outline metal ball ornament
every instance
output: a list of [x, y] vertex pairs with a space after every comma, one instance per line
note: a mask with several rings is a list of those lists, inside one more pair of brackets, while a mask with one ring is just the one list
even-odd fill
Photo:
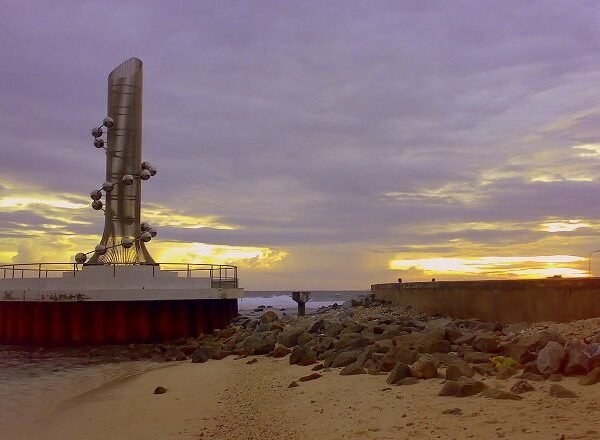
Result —
[[92, 135], [96, 138], [98, 138], [102, 136], [103, 132], [102, 128], [100, 127], [94, 127], [92, 130]]
[[94, 190], [90, 192], [90, 196], [92, 200], [100, 200], [102, 197], [102, 193], [98, 190]]
[[103, 244], [99, 244], [95, 246], [95, 252], [100, 255], [105, 255], [107, 251], [107, 250], [106, 246], [102, 245]]
[[148, 168], [152, 166], [152, 164], [148, 161], [143, 161], [141, 164], [142, 169], [150, 169]]
[[113, 127], [114, 123], [114, 119], [108, 116], [103, 119], [103, 125], [108, 128], [109, 128]]
[[104, 140], [96, 138], [94, 142], [94, 146], [99, 149], [104, 147]]
[[150, 233], [152, 237], [156, 237], [157, 233], [157, 231], [153, 228], [151, 228], [147, 231]]
[[103, 204], [101, 200], [94, 200], [91, 205], [94, 210], [100, 210], [103, 208]]
[[113, 190], [114, 186], [114, 184], [110, 182], [106, 181], [102, 184], [102, 189], [107, 192], [109, 192]]
[[150, 230], [151, 228], [150, 224], [147, 222], [141, 222], [140, 226], [142, 231], [144, 232]]
[[122, 181], [125, 185], [129, 185], [133, 184], [134, 180], [134, 178], [132, 175], [128, 174], [127, 174], [122, 177]]
[[150, 179], [151, 175], [150, 171], [146, 169], [145, 169], [140, 172], [140, 178], [145, 181], [146, 180]]
[[79, 264], [82, 264], [86, 262], [87, 258], [86, 254], [80, 252], [75, 255], [75, 262]]
[[143, 232], [140, 237], [143, 242], [147, 242], [151, 241], [152, 237], [151, 233], [147, 231], [145, 232]]
[[132, 238], [128, 237], [124, 237], [121, 242], [121, 245], [125, 248], [127, 249], [132, 247], [134, 242]]
[[151, 165], [148, 169], [149, 173], [150, 171], [151, 176], [152, 176], [156, 175], [157, 171], [155, 167]]

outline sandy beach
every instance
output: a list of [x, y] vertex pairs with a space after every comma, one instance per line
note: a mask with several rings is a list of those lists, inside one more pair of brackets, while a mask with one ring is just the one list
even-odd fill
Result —
[[[496, 400], [478, 396], [463, 398], [437, 396], [443, 379], [424, 380], [412, 386], [389, 386], [382, 375], [339, 376], [339, 368], [323, 373], [323, 377], [289, 389], [289, 383], [312, 372], [310, 366], [289, 365], [287, 358], [250, 357], [237, 360], [230, 357], [224, 360], [195, 364], [181, 362], [122, 381], [104, 386], [64, 402], [48, 417], [22, 429], [5, 432], [1, 438], [30, 440], [42, 438], [47, 440], [112, 439], [312, 439], [395, 439], [414, 438], [435, 439], [492, 438], [529, 439], [594, 439], [600, 436], [597, 419], [600, 402], [600, 385], [583, 387], [577, 384], [575, 378], [565, 378], [561, 384], [577, 393], [578, 399], [564, 399], [548, 397], [549, 382], [534, 383], [535, 391], [525, 394], [522, 401]], [[517, 379], [502, 380], [481, 378], [491, 386], [508, 389]], [[159, 395], [152, 394], [156, 386], [166, 387], [167, 393]]]

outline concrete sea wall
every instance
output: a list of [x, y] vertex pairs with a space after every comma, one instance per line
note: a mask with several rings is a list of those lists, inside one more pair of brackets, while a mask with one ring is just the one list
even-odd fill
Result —
[[600, 317], [600, 278], [553, 279], [470, 281], [445, 281], [373, 284], [370, 289], [376, 298], [404, 306], [411, 306], [420, 311], [445, 314], [457, 318], [477, 318], [488, 321], [510, 322], [524, 322], [547, 321], [565, 322], [574, 320]]

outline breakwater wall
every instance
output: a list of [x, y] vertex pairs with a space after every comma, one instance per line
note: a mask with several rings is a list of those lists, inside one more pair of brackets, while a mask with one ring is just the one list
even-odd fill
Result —
[[521, 322], [551, 321], [562, 322], [596, 317], [600, 317], [600, 278], [560, 278], [554, 279], [502, 280], [474, 281], [443, 281], [373, 284], [370, 289], [377, 299], [391, 302], [398, 305], [411, 306], [420, 311], [432, 313], [440, 313], [457, 318], [477, 318], [488, 321], [496, 321], [508, 323]]

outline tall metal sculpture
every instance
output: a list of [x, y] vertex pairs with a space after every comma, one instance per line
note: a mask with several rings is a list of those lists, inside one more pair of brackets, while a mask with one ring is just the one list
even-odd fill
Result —
[[[148, 162], [142, 162], [142, 61], [133, 57], [115, 68], [108, 76], [108, 115], [103, 121], [102, 126], [94, 128], [92, 132], [95, 147], [106, 149], [106, 179], [101, 188], [91, 192], [93, 210], [105, 210], [105, 225], [102, 239], [93, 252], [76, 254], [76, 261], [87, 265], [110, 264], [156, 264], [144, 244], [156, 236], [156, 232], [147, 222], [141, 222], [141, 183], [156, 174], [156, 169]], [[87, 255], [93, 253], [87, 264]], [[107, 132], [106, 141], [101, 137]], [[104, 191], [105, 203], [101, 202]]]

